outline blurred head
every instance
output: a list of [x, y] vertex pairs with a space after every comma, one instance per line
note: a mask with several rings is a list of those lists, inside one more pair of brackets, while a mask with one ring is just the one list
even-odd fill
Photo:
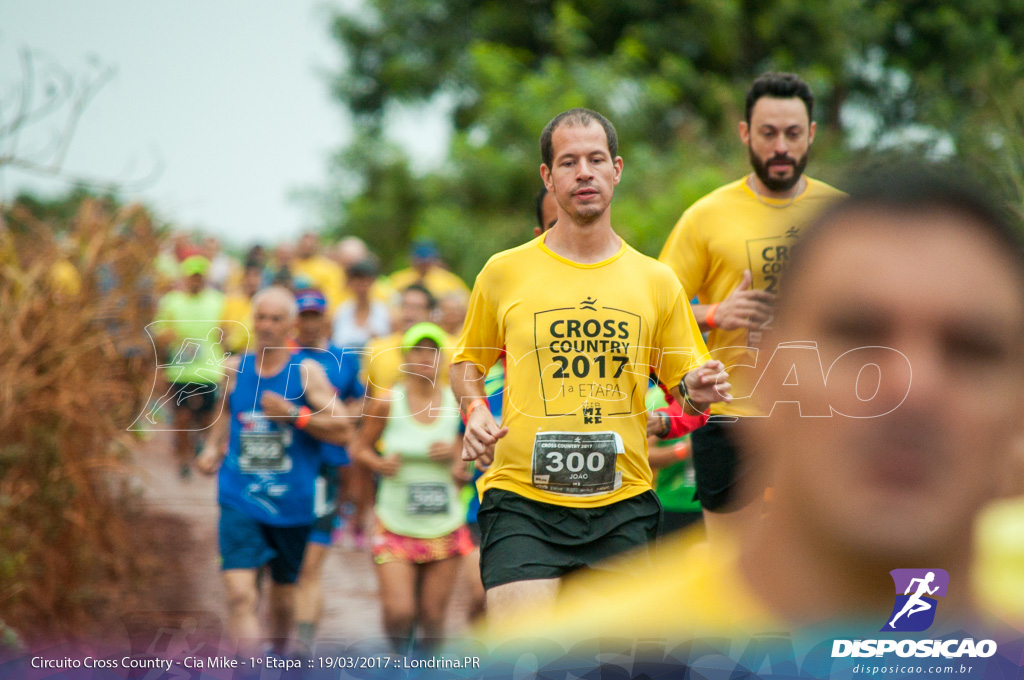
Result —
[[267, 255], [263, 245], [258, 244], [251, 247], [248, 251], [245, 258], [246, 262], [264, 267], [266, 265]]
[[427, 322], [414, 324], [403, 336], [402, 343], [404, 355], [403, 370], [418, 376], [425, 377], [434, 382], [439, 365], [440, 351], [445, 345], [447, 340], [444, 331], [435, 324]]
[[202, 250], [202, 254], [209, 259], [214, 259], [221, 251], [221, 245], [219, 241], [216, 237], [208, 236], [203, 241]]
[[270, 347], [285, 347], [294, 332], [298, 310], [295, 297], [289, 289], [278, 286], [270, 286], [259, 291], [253, 299], [253, 320], [257, 351]]
[[186, 258], [180, 265], [180, 271], [186, 292], [193, 295], [200, 293], [206, 286], [206, 277], [210, 264], [209, 260], [200, 255], [193, 255]]
[[426, 274], [427, 271], [438, 262], [440, 254], [437, 246], [433, 241], [425, 240], [420, 240], [413, 243], [410, 253], [411, 265], [421, 274]]
[[797, 528], [802, 538], [864, 565], [937, 564], [944, 554], [969, 552], [972, 525], [981, 507], [993, 499], [1008, 468], [1024, 414], [1024, 260], [1020, 239], [989, 200], [957, 181], [906, 171], [876, 178], [811, 224], [791, 256], [771, 332], [762, 347], [778, 347], [781, 342], [816, 343], [817, 352], [786, 350], [793, 360], [756, 390], [766, 409], [784, 399], [801, 405], [778, 403], [770, 417], [746, 419], [752, 447], [770, 463], [777, 525]]
[[330, 332], [326, 300], [320, 291], [313, 289], [305, 289], [295, 295], [298, 314], [296, 330], [296, 340], [301, 347], [321, 347], [324, 343]]
[[429, 321], [436, 306], [436, 301], [432, 294], [424, 287], [418, 284], [412, 284], [402, 291], [400, 300], [399, 313], [399, 329], [407, 329], [418, 323]]
[[538, 236], [553, 227], [557, 220], [557, 204], [554, 195], [543, 185], [536, 199], [536, 210], [537, 226], [534, 227], [534, 235]]
[[454, 291], [441, 297], [438, 303], [438, 310], [439, 314], [438, 325], [447, 333], [454, 336], [461, 334], [468, 307], [468, 298], [466, 294], [460, 291]]
[[615, 187], [621, 178], [622, 160], [617, 154], [617, 136], [611, 123], [598, 113], [585, 109], [572, 109], [556, 116], [545, 128], [541, 137], [541, 148], [543, 163], [540, 170], [546, 189], [553, 194], [558, 205], [576, 224], [583, 225], [594, 223], [606, 213], [611, 202]]
[[319, 238], [315, 233], [307, 232], [302, 235], [298, 242], [297, 249], [297, 254], [300, 259], [306, 259], [312, 257], [317, 254], [319, 245]]
[[335, 249], [335, 258], [337, 262], [343, 269], [347, 270], [358, 262], [365, 260], [371, 255], [368, 248], [363, 240], [354, 236], [350, 236], [342, 239], [337, 245]]
[[274, 253], [276, 266], [280, 269], [285, 268], [290, 268], [296, 259], [296, 251], [295, 246], [290, 243], [282, 243], [276, 247]]
[[797, 75], [786, 73], [766, 73], [754, 81], [746, 96], [746, 119], [738, 125], [741, 140], [748, 148], [751, 165], [757, 178], [769, 192], [788, 192], [798, 183], [806, 165], [817, 126], [811, 121], [814, 99], [809, 87]]
[[185, 232], [174, 232], [170, 239], [171, 247], [177, 259], [181, 262], [190, 255], [194, 249], [191, 241], [191, 237]]
[[245, 265], [241, 284], [244, 295], [251, 299], [262, 286], [263, 276], [263, 270], [261, 266], [250, 262]]
[[352, 291], [354, 296], [360, 300], [364, 300], [368, 299], [370, 292], [378, 274], [378, 269], [376, 263], [371, 259], [367, 259], [355, 263], [346, 270], [348, 286]]

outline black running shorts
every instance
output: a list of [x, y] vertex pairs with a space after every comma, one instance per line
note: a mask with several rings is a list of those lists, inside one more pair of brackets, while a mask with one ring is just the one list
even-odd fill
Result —
[[502, 489], [489, 489], [483, 496], [478, 515], [481, 537], [481, 577], [486, 589], [516, 581], [559, 578], [584, 567], [601, 569], [603, 560], [631, 550], [644, 548], [657, 537], [662, 517], [661, 505], [653, 491], [648, 491], [622, 501], [598, 508], [574, 508], [538, 502]]

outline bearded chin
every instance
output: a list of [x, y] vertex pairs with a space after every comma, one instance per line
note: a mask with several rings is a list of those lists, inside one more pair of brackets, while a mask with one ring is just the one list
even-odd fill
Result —
[[808, 160], [809, 152], [804, 154], [796, 163], [790, 176], [782, 178], [772, 176], [767, 164], [762, 162], [748, 145], [749, 158], [754, 171], [758, 178], [770, 192], [785, 192], [793, 188], [801, 178]]

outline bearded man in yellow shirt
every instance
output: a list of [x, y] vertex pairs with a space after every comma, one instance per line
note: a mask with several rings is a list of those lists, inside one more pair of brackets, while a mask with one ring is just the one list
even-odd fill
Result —
[[737, 418], [756, 414], [750, 398], [757, 374], [769, 356], [758, 356], [761, 333], [769, 326], [774, 301], [792, 247], [797, 241], [802, 225], [843, 193], [803, 174], [817, 127], [812, 118], [814, 98], [808, 86], [794, 74], [767, 73], [755, 80], [746, 96], [746, 119], [739, 123], [739, 138], [747, 148], [754, 172], [705, 196], [686, 210], [670, 235], [659, 259], [674, 270], [689, 298], [697, 296], [700, 303], [692, 309], [702, 331], [708, 332], [707, 345], [713, 357], [723, 362], [734, 386], [733, 402], [715, 404], [709, 424], [693, 433], [692, 442], [698, 497], [704, 509], [708, 535], [713, 539], [738, 522], [725, 516], [748, 507], [756, 512], [757, 489], [751, 488], [749, 497], [736, 495], [737, 482], [750, 472], [751, 459], [738, 456], [734, 431]]
[[[645, 395], [652, 365], [679, 401], [698, 414], [712, 402], [727, 400], [729, 387], [719, 361], [705, 361], [706, 350], [683, 291], [671, 270], [629, 247], [612, 229], [610, 203], [623, 168], [614, 127], [600, 113], [574, 108], [555, 117], [541, 135], [541, 177], [559, 205], [556, 226], [528, 243], [493, 256], [477, 278], [451, 372], [452, 385], [467, 419], [463, 459], [492, 463], [480, 482], [481, 571], [491, 618], [553, 599], [563, 576], [629, 549], [643, 549], [656, 535], [662, 511], [653, 491], [647, 449]], [[507, 380], [500, 426], [487, 407], [483, 377], [504, 352]]]

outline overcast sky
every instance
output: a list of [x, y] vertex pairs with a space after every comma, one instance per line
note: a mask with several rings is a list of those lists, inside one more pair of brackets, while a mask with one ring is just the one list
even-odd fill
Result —
[[[285, 239], [314, 224], [313, 211], [289, 197], [296, 190], [324, 184], [329, 156], [347, 139], [351, 129], [341, 107], [331, 100], [323, 72], [338, 70], [342, 57], [329, 36], [329, 8], [356, 6], [357, 0], [285, 0], [269, 2], [238, 0], [176, 0], [172, 2], [142, 2], [127, 0], [1, 0], [0, 5], [0, 93], [8, 97], [19, 79], [18, 49], [28, 46], [71, 71], [87, 72], [90, 54], [117, 68], [117, 75], [86, 109], [65, 164], [70, 173], [127, 180], [145, 175], [158, 158], [164, 169], [151, 186], [127, 198], [142, 198], [163, 216], [186, 227], [212, 231], [238, 244]], [[2, 197], [9, 200], [21, 187], [49, 193], [67, 186], [8, 168], [0, 174]], [[433, 120], [430, 134], [396, 125], [395, 137], [407, 140], [438, 139], [440, 121]], [[22, 141], [23, 148], [44, 142], [57, 124], [55, 120]], [[422, 152], [437, 156], [437, 149]]]

